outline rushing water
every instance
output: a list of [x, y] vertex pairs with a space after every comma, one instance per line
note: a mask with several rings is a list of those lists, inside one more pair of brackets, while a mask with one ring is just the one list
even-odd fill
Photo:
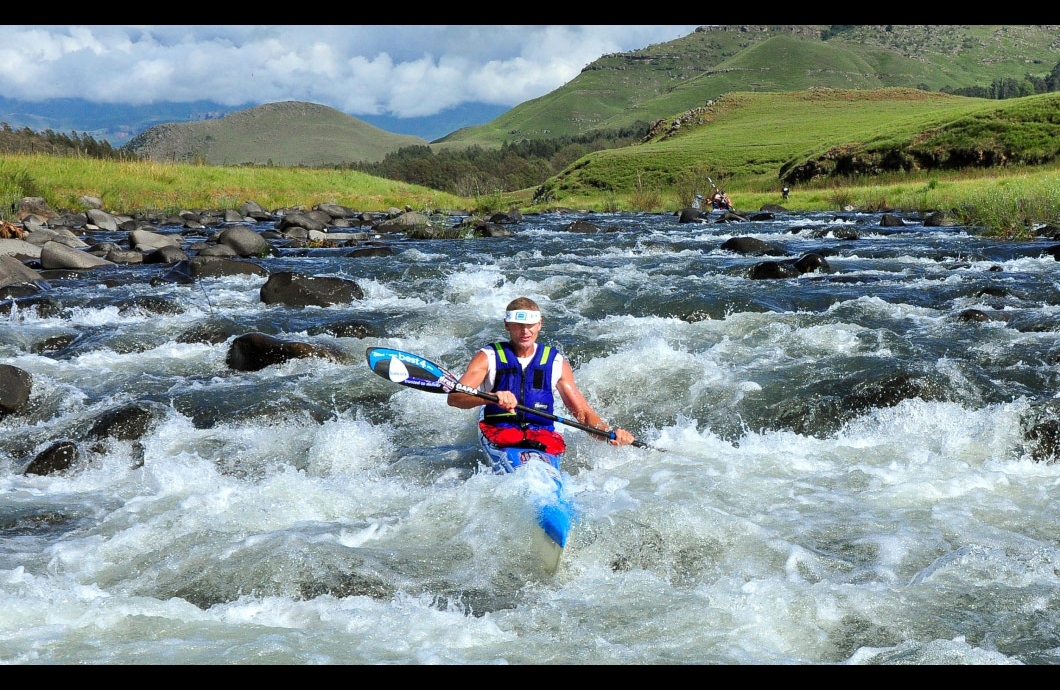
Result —
[[[1060, 377], [1060, 283], [1049, 240], [1015, 243], [985, 239], [963, 227], [882, 226], [879, 214], [810, 214], [743, 223], [680, 224], [672, 214], [567, 214], [525, 216], [512, 237], [428, 241], [395, 239], [392, 256], [350, 257], [338, 250], [289, 251], [259, 262], [269, 270], [353, 278], [365, 298], [326, 308], [262, 304], [263, 276], [205, 278], [190, 286], [154, 281], [165, 266], [123, 266], [51, 281], [60, 309], [14, 308], [0, 318], [0, 360], [33, 375], [32, 397], [25, 409], [0, 419], [0, 661], [13, 664], [124, 663], [473, 664], [1051, 664], [1060, 661], [1060, 465], [1030, 445], [1026, 425], [1055, 398]], [[570, 426], [563, 468], [579, 517], [558, 572], [542, 574], [528, 549], [532, 527], [520, 475], [494, 476], [482, 467], [473, 432], [474, 412], [447, 407], [444, 397], [392, 384], [368, 370], [363, 351], [377, 345], [414, 352], [460, 374], [476, 348], [501, 335], [502, 308], [520, 294], [535, 298], [546, 312], [542, 341], [559, 345], [571, 359], [579, 385], [599, 413], [655, 448], [611, 447]], [[343, 351], [347, 361], [308, 357], [246, 373], [225, 365], [230, 344], [188, 337], [198, 326], [222, 323]], [[85, 431], [101, 414], [129, 403], [155, 406], [160, 415], [140, 439], [85, 439]], [[782, 280], [750, 280], [751, 265], [812, 253], [824, 255], [829, 269]], [[32, 457], [60, 438], [77, 442], [80, 459], [67, 473], [24, 474]], [[720, 248], [725, 239], [752, 236], [782, 249], [784, 257], [745, 256]], [[373, 337], [335, 336], [328, 323], [367, 323]], [[606, 230], [595, 235], [563, 231], [581, 218]]]

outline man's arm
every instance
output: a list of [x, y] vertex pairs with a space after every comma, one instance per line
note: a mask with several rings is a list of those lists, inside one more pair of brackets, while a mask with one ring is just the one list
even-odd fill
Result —
[[[489, 372], [489, 358], [481, 349], [473, 357], [464, 375], [460, 378], [459, 382], [471, 388], [478, 389], [486, 378]], [[487, 401], [483, 398], [459, 392], [449, 392], [447, 399], [448, 405], [465, 409], [469, 409], [486, 404]], [[518, 404], [518, 400], [514, 393], [507, 391], [496, 391], [497, 405], [509, 411], [515, 410]]]
[[[473, 357], [467, 369], [459, 381], [470, 388], [478, 389], [487, 376], [489, 368], [489, 364], [486, 354], [480, 350]], [[486, 404], [484, 399], [471, 395], [454, 391], [447, 394], [447, 405], [464, 409], [469, 409]]]

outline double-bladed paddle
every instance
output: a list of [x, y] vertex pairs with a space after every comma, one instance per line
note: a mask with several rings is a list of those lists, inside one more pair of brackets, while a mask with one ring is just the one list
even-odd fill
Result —
[[[458, 379], [449, 372], [433, 362], [414, 354], [398, 350], [379, 347], [367, 348], [366, 354], [367, 362], [374, 373], [395, 383], [427, 392], [438, 393], [460, 392], [493, 402], [498, 400], [497, 395], [480, 391], [460, 383]], [[585, 431], [612, 440], [616, 437], [615, 432], [606, 431], [558, 416], [546, 413], [519, 404], [515, 407], [524, 412]], [[661, 450], [635, 440], [632, 445], [643, 448]]]

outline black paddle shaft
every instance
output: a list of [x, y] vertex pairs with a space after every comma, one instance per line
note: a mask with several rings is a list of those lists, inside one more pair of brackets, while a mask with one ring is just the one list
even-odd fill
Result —
[[[366, 356], [370, 368], [378, 375], [400, 385], [434, 393], [446, 393], [455, 391], [494, 402], [498, 401], [497, 395], [486, 393], [460, 383], [458, 379], [449, 372], [435, 363], [417, 355], [387, 348], [371, 347], [366, 350]], [[615, 432], [605, 431], [551, 414], [546, 413], [518, 404], [517, 409], [526, 413], [576, 428], [611, 440], [615, 440]], [[635, 440], [631, 445], [661, 451], [661, 450]]]
[[[555, 415], [536, 410], [518, 403], [515, 409], [546, 419], [576, 428], [611, 440], [615, 440], [615, 432], [603, 430]], [[491, 393], [485, 393], [460, 383], [447, 373], [448, 381], [442, 385], [452, 385], [453, 391], [467, 394], [494, 402], [498, 401], [497, 396]], [[645, 443], [635, 440], [631, 444], [642, 448], [652, 448]]]

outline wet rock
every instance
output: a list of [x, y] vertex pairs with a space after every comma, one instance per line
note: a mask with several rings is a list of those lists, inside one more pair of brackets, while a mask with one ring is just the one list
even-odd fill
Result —
[[831, 270], [830, 265], [822, 255], [815, 253], [808, 253], [796, 260], [793, 265], [800, 273], [823, 272]]
[[24, 470], [24, 474], [31, 475], [50, 475], [66, 472], [79, 459], [79, 453], [76, 443], [67, 440], [63, 440], [54, 443], [35, 457]]
[[[197, 256], [202, 257], [210, 257], [233, 258], [238, 256], [237, 251], [228, 245], [220, 244], [206, 244], [197, 249]], [[264, 240], [264, 232], [263, 237]]]
[[597, 233], [601, 232], [601, 228], [595, 224], [582, 220], [578, 220], [570, 223], [564, 227], [564, 231], [576, 233]]
[[184, 260], [188, 260], [188, 256], [181, 248], [173, 246], [164, 246], [152, 251], [148, 252], [143, 255], [142, 263], [153, 264], [174, 264]]
[[42, 276], [37, 272], [30, 268], [14, 257], [0, 253], [0, 287], [23, 284], [34, 284], [43, 280]]
[[1050, 401], [1043, 404], [1035, 405], [1022, 415], [1020, 419], [1020, 429], [1023, 440], [1023, 448], [1029, 455], [1033, 461], [1051, 464], [1060, 460], [1060, 403]]
[[179, 335], [175, 341], [182, 343], [200, 343], [219, 344], [246, 330], [246, 329], [230, 319], [211, 319], [193, 326]]
[[376, 247], [366, 247], [355, 249], [345, 255], [349, 257], [370, 257], [389, 256], [393, 255], [394, 251], [390, 246], [378, 246]]
[[936, 211], [927, 215], [924, 220], [924, 225], [927, 227], [951, 227], [957, 224], [947, 213], [940, 211]]
[[752, 266], [748, 273], [748, 277], [753, 280], [794, 278], [810, 272], [826, 272], [831, 270], [830, 266], [824, 257], [815, 253], [809, 253], [795, 260], [762, 262]]
[[732, 237], [721, 244], [720, 249], [744, 255], [758, 255], [781, 256], [785, 254], [783, 250], [762, 240], [751, 237]]
[[267, 304], [282, 304], [295, 307], [317, 306], [324, 307], [336, 304], [343, 304], [362, 299], [364, 295], [363, 291], [355, 281], [336, 277], [321, 277], [305, 276], [285, 271], [272, 274], [260, 290], [261, 300]]
[[128, 237], [130, 246], [144, 253], [164, 247], [173, 247], [180, 248], [182, 243], [179, 236], [169, 235], [154, 232], [142, 229], [131, 231]]
[[491, 223], [479, 223], [475, 225], [472, 232], [475, 237], [510, 237], [516, 234], [512, 229], [503, 226], [499, 224], [490, 222]]
[[346, 357], [338, 351], [312, 344], [281, 339], [261, 333], [254, 332], [237, 337], [230, 347], [225, 362], [230, 368], [241, 371], [256, 371], [272, 365], [281, 364], [291, 359], [310, 358], [322, 358], [338, 362], [344, 361]]
[[993, 321], [989, 314], [979, 309], [965, 309], [957, 315], [957, 319], [964, 322], [969, 322], [976, 323]]
[[[107, 251], [100, 256], [113, 263], [118, 264], [140, 264], [145, 262], [145, 257], [143, 253], [137, 250], [124, 250], [115, 248]], [[92, 254], [100, 255], [96, 251], [91, 251]]]
[[32, 389], [32, 376], [24, 370], [12, 365], [0, 364], [0, 416], [17, 411], [27, 403]]
[[141, 402], [132, 402], [112, 409], [98, 416], [87, 434], [87, 438], [97, 440], [107, 439], [126, 440], [139, 440], [158, 422], [165, 416], [165, 410], [157, 404]]
[[77, 340], [77, 335], [70, 333], [64, 333], [51, 336], [32, 344], [30, 350], [36, 354], [44, 354], [59, 351], [67, 347]]
[[756, 264], [749, 269], [748, 273], [748, 277], [753, 280], [782, 279], [799, 277], [802, 273], [790, 262], [767, 261]]
[[[177, 272], [191, 278], [218, 277], [236, 275], [252, 275], [265, 276], [269, 273], [264, 267], [252, 262], [221, 257], [205, 256], [200, 255], [192, 258], [185, 262], [181, 261], [176, 264], [170, 273]], [[174, 282], [182, 282], [178, 277], [173, 276]]]
[[308, 335], [318, 335], [326, 333], [336, 337], [364, 339], [370, 337], [382, 337], [383, 333], [376, 327], [368, 323], [360, 321], [342, 321], [313, 327], [307, 330]]
[[43, 269], [91, 269], [103, 266], [114, 266], [114, 263], [84, 251], [70, 247], [55, 241], [50, 241], [42, 246], [40, 260]]
[[34, 215], [44, 220], [48, 220], [58, 215], [47, 203], [42, 197], [24, 197], [15, 202], [15, 210], [16, 218], [20, 221], [30, 215]]
[[224, 230], [218, 235], [217, 242], [233, 249], [238, 256], [245, 257], [255, 256], [260, 257], [268, 256], [271, 252], [271, 246], [260, 234], [245, 226], [234, 226]]
[[710, 214], [705, 214], [699, 209], [690, 207], [686, 207], [677, 212], [679, 223], [700, 223], [705, 222], [709, 218]]

